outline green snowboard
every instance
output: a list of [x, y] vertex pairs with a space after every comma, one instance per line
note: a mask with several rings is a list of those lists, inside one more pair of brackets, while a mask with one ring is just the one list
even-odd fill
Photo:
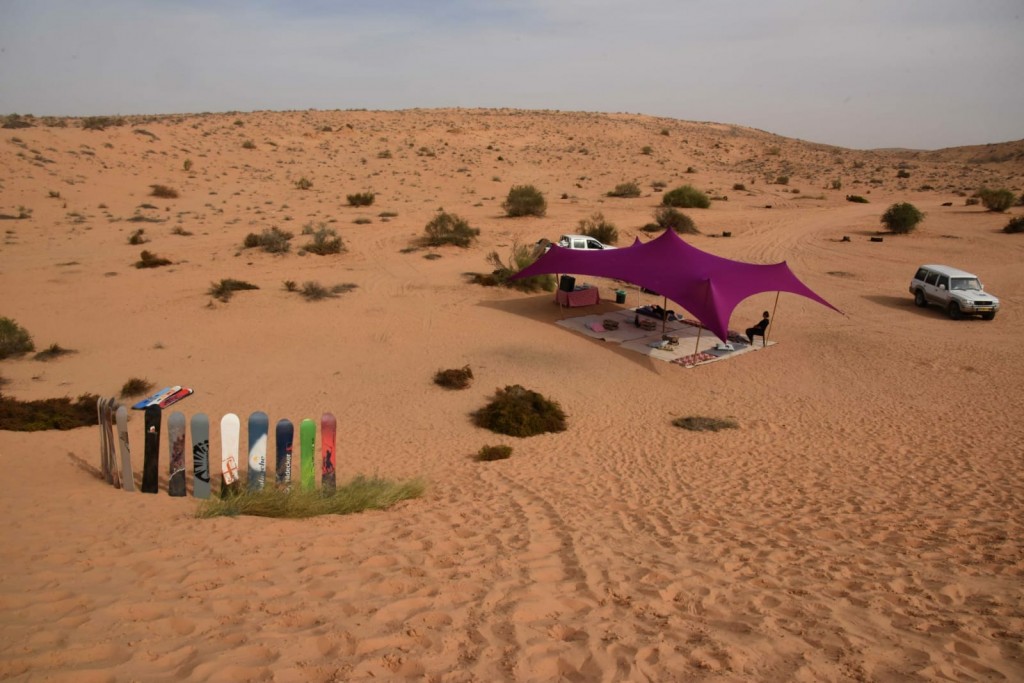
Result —
[[311, 419], [305, 419], [301, 421], [300, 430], [301, 486], [303, 490], [312, 490], [316, 488], [315, 471], [315, 458], [316, 422]]

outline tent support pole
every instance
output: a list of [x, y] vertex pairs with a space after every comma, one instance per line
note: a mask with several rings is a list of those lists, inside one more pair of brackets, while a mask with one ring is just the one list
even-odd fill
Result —
[[698, 328], [698, 333], [695, 344], [694, 355], [698, 354], [699, 344], [703, 327], [703, 325], [699, 323]]
[[663, 296], [663, 300], [662, 315], [663, 316], [662, 323], [662, 330], [663, 336], [666, 332], [667, 318], [667, 296]]
[[775, 319], [775, 315], [777, 308], [779, 297], [780, 292], [777, 290], [775, 301], [773, 308], [771, 317], [768, 328], [765, 330], [764, 345], [767, 346], [768, 341], [770, 332]]

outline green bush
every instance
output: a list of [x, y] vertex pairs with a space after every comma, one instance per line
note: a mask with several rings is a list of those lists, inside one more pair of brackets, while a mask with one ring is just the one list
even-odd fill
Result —
[[646, 232], [657, 232], [663, 230], [671, 229], [680, 234], [699, 234], [699, 231], [690, 217], [676, 209], [668, 206], [658, 207], [654, 214], [655, 222], [643, 228]]
[[914, 230], [919, 222], [923, 220], [924, 214], [911, 204], [906, 202], [893, 204], [881, 217], [881, 223], [887, 227], [891, 232], [898, 234], [905, 234]]
[[172, 262], [168, 259], [160, 257], [148, 251], [143, 250], [140, 255], [140, 260], [135, 263], [134, 266], [140, 269], [153, 268], [171, 265]]
[[256, 149], [256, 145], [253, 140], [247, 138], [242, 144], [242, 148], [250, 150]]
[[521, 186], [513, 186], [509, 192], [505, 201], [502, 206], [508, 217], [531, 216], [536, 216], [540, 217], [546, 215], [546, 201], [542, 193], [530, 184]]
[[260, 248], [264, 251], [270, 253], [287, 253], [290, 249], [290, 241], [294, 237], [291, 232], [281, 230], [275, 226], [259, 234], [253, 233], [249, 233], [246, 237], [243, 244], [243, 248]]
[[686, 208], [708, 208], [710, 205], [710, 200], [706, 194], [690, 185], [685, 185], [674, 189], [664, 194], [662, 204], [667, 207]]
[[125, 125], [125, 121], [122, 117], [100, 116], [83, 118], [81, 126], [83, 130], [96, 130], [100, 131], [104, 130], [108, 127], [115, 127]]
[[31, 352], [35, 349], [34, 343], [29, 333], [12, 319], [5, 317], [0, 317], [0, 359]]
[[846, 201], [854, 203], [869, 203], [867, 199], [861, 196], [855, 195], [846, 195]]
[[581, 219], [578, 223], [580, 234], [588, 236], [608, 245], [615, 245], [618, 241], [618, 231], [615, 225], [605, 220], [604, 216], [601, 212], [597, 212], [585, 219]]
[[220, 280], [218, 283], [212, 283], [207, 293], [211, 296], [223, 302], [229, 301], [235, 291], [258, 290], [259, 287], [247, 282], [229, 278]]
[[775, 180], [775, 184], [784, 185], [788, 185], [790, 180], [789, 176], [783, 175], [779, 175]]
[[246, 491], [220, 499], [212, 498], [205, 500], [197, 509], [196, 516], [200, 518], [247, 515], [275, 518], [290, 518], [301, 519], [324, 515], [338, 515], [358, 513], [369, 509], [384, 510], [401, 501], [421, 497], [425, 489], [425, 483], [419, 479], [395, 482], [373, 477], [359, 476], [349, 482], [338, 486], [333, 492], [324, 490], [280, 489], [269, 486], [257, 491]]
[[146, 394], [154, 388], [153, 383], [146, 379], [134, 377], [126, 381], [120, 392], [120, 397], [126, 399]]
[[745, 184], [741, 183], [736, 183], [731, 187], [735, 191], [746, 191], [747, 188], [746, 188]]
[[467, 221], [455, 214], [450, 214], [446, 212], [441, 212], [430, 221], [425, 228], [427, 246], [440, 246], [449, 244], [461, 247], [468, 247], [480, 233], [479, 229], [472, 228]]
[[900, 169], [897, 174], [896, 177], [901, 179], [905, 179], [910, 177], [910, 176], [909, 172], [904, 169]]
[[514, 242], [512, 248], [511, 258], [507, 264], [503, 262], [500, 255], [494, 250], [487, 255], [487, 260], [494, 268], [491, 274], [483, 275], [477, 274], [472, 277], [475, 283], [487, 286], [503, 286], [529, 292], [540, 290], [547, 291], [554, 291], [556, 284], [554, 275], [544, 274], [522, 279], [512, 280], [512, 276], [533, 263], [543, 254], [543, 249], [538, 246], [528, 246]]
[[468, 388], [474, 376], [470, 366], [467, 365], [461, 368], [443, 370], [439, 370], [434, 377], [434, 383], [440, 386], [451, 389], [464, 389]]
[[326, 226], [326, 224], [321, 223], [320, 227], [314, 231], [307, 232], [304, 229], [304, 234], [311, 234], [313, 238], [312, 242], [306, 244], [303, 249], [308, 252], [319, 255], [337, 254], [344, 250], [342, 238], [338, 236], [335, 230]]
[[1024, 216], [1017, 216], [1012, 218], [1003, 229], [1003, 232], [1011, 234], [1024, 232]]
[[32, 432], [47, 430], [69, 430], [84, 426], [92, 426], [97, 424], [97, 406], [98, 396], [90, 394], [82, 394], [74, 402], [68, 397], [27, 401], [22, 401], [0, 394], [0, 430]]
[[65, 355], [77, 353], [75, 350], [62, 347], [58, 343], [54, 343], [42, 351], [36, 353], [33, 359], [39, 361], [48, 361]]
[[476, 456], [476, 460], [483, 462], [507, 459], [511, 457], [512, 447], [504, 445], [496, 446], [485, 446], [480, 449]]
[[159, 184], [150, 185], [151, 189], [150, 195], [153, 196], [163, 198], [178, 198], [179, 194], [175, 189]]
[[538, 393], [524, 388], [520, 385], [511, 385], [497, 391], [493, 400], [486, 406], [473, 414], [476, 425], [498, 433], [519, 437], [526, 437], [548, 432], [560, 432], [566, 430], [566, 416], [558, 403], [550, 400]]
[[672, 425], [691, 431], [712, 431], [716, 432], [725, 429], [733, 429], [738, 428], [738, 424], [734, 419], [728, 418], [714, 418], [698, 416], [679, 417], [673, 421]]
[[346, 195], [346, 198], [350, 206], [369, 206], [373, 204], [375, 199], [375, 193], [371, 192], [365, 192], [361, 193], [358, 193]]
[[1008, 209], [1013, 206], [1016, 200], [1016, 195], [1011, 191], [1005, 188], [996, 190], [991, 190], [987, 188], [982, 188], [978, 193], [982, 204], [991, 211], [998, 212], [1004, 212]]
[[634, 182], [628, 182], [617, 185], [614, 190], [607, 192], [608, 197], [633, 198], [641, 196], [641, 191], [639, 185]]

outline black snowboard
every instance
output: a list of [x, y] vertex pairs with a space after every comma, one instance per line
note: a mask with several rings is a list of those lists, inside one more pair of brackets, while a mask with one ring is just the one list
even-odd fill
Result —
[[161, 424], [161, 409], [157, 404], [145, 408], [145, 445], [143, 471], [141, 491], [145, 493], [157, 493], [159, 488], [159, 455]]

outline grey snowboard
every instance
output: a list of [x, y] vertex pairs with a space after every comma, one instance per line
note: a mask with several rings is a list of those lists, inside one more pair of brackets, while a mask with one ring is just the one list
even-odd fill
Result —
[[186, 495], [186, 473], [185, 458], [186, 422], [184, 414], [179, 411], [175, 411], [168, 417], [169, 470], [168, 491], [170, 496], [179, 497]]
[[122, 405], [117, 408], [116, 415], [116, 419], [119, 447], [121, 459], [121, 470], [122, 488], [126, 491], [135, 492], [134, 478], [131, 460], [127, 424], [127, 411], [126, 407]]
[[193, 471], [193, 497], [205, 499], [210, 497], [211, 490], [210, 481], [209, 454], [209, 421], [207, 415], [203, 413], [198, 413], [191, 418], [190, 424], [192, 439]]

